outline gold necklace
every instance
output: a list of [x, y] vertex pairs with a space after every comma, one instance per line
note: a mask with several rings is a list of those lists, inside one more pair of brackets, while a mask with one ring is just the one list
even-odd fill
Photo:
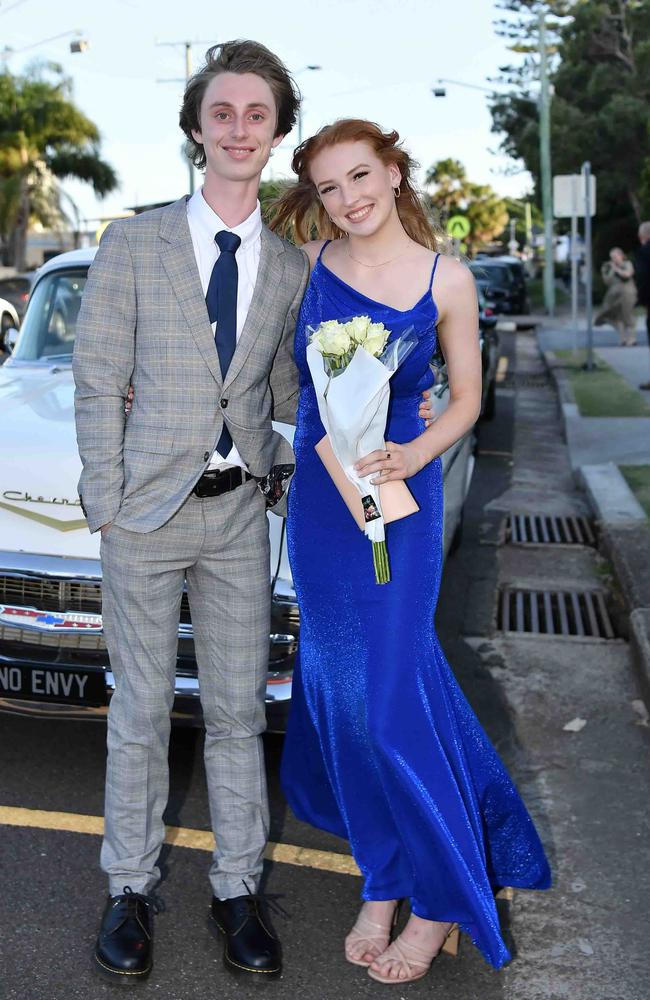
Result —
[[[363, 266], [369, 268], [374, 268], [386, 265], [402, 257], [406, 254], [407, 250], [404, 251], [400, 254], [386, 261], [375, 264], [368, 264], [359, 260], [351, 254], [347, 245], [346, 246], [346, 252], [349, 258]], [[409, 245], [413, 241], [409, 239]]]

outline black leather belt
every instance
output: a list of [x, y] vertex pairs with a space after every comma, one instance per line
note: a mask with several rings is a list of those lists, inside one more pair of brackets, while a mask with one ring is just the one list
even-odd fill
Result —
[[240, 467], [232, 467], [222, 470], [207, 470], [200, 478], [192, 491], [197, 497], [202, 498], [218, 496], [233, 490], [252, 478], [250, 474], [246, 472]]

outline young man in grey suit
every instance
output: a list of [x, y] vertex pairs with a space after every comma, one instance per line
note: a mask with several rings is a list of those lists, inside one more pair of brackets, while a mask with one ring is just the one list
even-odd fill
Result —
[[[263, 227], [257, 198], [261, 173], [273, 149], [294, 124], [300, 98], [282, 62], [260, 44], [246, 41], [226, 43], [208, 50], [205, 67], [187, 83], [180, 123], [206, 176], [202, 190], [163, 209], [112, 224], [106, 232], [90, 272], [79, 318], [74, 364], [77, 435], [83, 467], [79, 490], [91, 532], [101, 530], [104, 629], [116, 686], [109, 712], [104, 842], [100, 861], [109, 878], [109, 894], [95, 951], [98, 969], [125, 984], [146, 978], [152, 967], [152, 891], [161, 876], [156, 863], [164, 838], [163, 812], [168, 796], [168, 750], [181, 595], [186, 581], [192, 618], [205, 728], [205, 761], [212, 823], [217, 842], [210, 873], [213, 896], [210, 919], [225, 938], [224, 960], [233, 968], [267, 975], [281, 972], [280, 944], [269, 929], [258, 890], [268, 831], [268, 809], [262, 746], [270, 609], [269, 556], [265, 493], [274, 501], [286, 488], [293, 461], [291, 447], [272, 428], [271, 419], [294, 420], [298, 378], [292, 354], [295, 322], [308, 277], [307, 257]], [[136, 389], [131, 414], [125, 419], [124, 400], [131, 381]]]

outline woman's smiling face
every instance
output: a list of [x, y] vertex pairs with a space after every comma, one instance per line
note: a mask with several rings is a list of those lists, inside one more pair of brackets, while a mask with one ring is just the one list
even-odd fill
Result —
[[364, 141], [346, 141], [322, 149], [312, 159], [309, 170], [310, 176], [317, 190], [324, 208], [334, 224], [341, 230], [351, 235], [368, 236], [375, 234], [395, 211], [395, 189], [402, 179], [396, 164], [385, 165], [379, 158], [370, 144]]

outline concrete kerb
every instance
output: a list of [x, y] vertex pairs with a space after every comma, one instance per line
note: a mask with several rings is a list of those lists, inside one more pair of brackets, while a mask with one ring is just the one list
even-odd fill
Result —
[[639, 670], [641, 691], [646, 704], [650, 704], [650, 608], [637, 608], [630, 613], [630, 637], [635, 661]]
[[571, 383], [565, 376], [559, 359], [553, 350], [542, 351], [544, 361], [555, 385], [558, 396], [559, 405], [563, 418], [565, 437], [568, 444], [570, 440], [567, 431], [567, 422], [572, 420], [579, 419], [580, 415]]
[[[632, 492], [617, 466], [612, 461], [600, 464], [584, 465], [575, 469], [577, 483], [584, 491], [595, 518], [600, 526], [599, 547], [612, 566], [629, 616], [630, 639], [644, 697], [650, 704], [650, 524], [643, 509]], [[561, 369], [561, 364], [554, 351], [542, 351], [543, 357], [557, 390], [560, 409], [562, 414], [565, 438], [570, 447], [571, 435], [571, 424], [581, 419], [571, 385]]]

